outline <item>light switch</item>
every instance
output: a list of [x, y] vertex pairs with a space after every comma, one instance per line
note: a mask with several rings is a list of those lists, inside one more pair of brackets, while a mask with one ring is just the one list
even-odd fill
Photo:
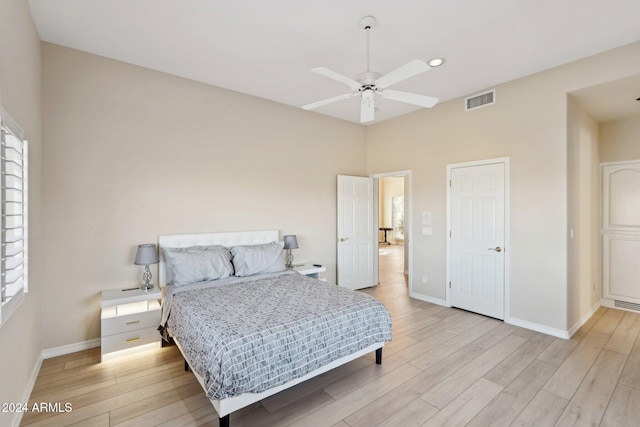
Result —
[[425, 212], [422, 212], [422, 225], [431, 225], [431, 212], [427, 211], [423, 211]]

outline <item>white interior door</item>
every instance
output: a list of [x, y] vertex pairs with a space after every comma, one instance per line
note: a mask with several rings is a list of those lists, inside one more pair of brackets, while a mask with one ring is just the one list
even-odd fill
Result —
[[373, 217], [374, 191], [373, 178], [338, 175], [337, 224], [337, 281], [338, 285], [352, 289], [358, 289], [376, 285], [373, 264], [375, 246], [373, 242], [377, 242], [377, 233], [374, 235]]
[[450, 246], [450, 294], [452, 306], [475, 312], [500, 319], [504, 319], [504, 290], [505, 268], [504, 256], [505, 228], [505, 168], [503, 163], [461, 167], [451, 169], [450, 200], [451, 229]]

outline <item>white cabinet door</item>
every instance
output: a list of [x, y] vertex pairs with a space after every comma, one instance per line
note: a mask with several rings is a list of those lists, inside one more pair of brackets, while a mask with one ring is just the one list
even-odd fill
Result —
[[606, 164], [602, 165], [602, 297], [615, 301], [616, 306], [625, 306], [618, 302], [640, 304], [640, 161]]
[[620, 300], [629, 302], [640, 303], [640, 233], [633, 235], [629, 235], [607, 234], [603, 235], [603, 297], [614, 300]]
[[640, 162], [624, 162], [626, 163], [607, 164], [602, 166], [602, 203], [603, 207], [602, 218], [602, 227], [604, 232], [623, 232], [627, 231], [640, 233]]
[[460, 308], [500, 319], [504, 318], [504, 275], [505, 209], [505, 168], [503, 163], [453, 168], [451, 172], [451, 190], [450, 194], [451, 212], [450, 262], [451, 294], [451, 305]]
[[358, 289], [376, 285], [373, 265], [374, 251], [378, 249], [374, 244], [377, 240], [377, 233], [374, 233], [373, 220], [373, 178], [338, 175], [337, 202], [337, 285], [353, 289]]

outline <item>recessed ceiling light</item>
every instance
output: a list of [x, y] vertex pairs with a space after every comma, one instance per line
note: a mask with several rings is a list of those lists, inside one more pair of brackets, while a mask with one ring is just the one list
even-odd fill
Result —
[[428, 65], [431, 67], [437, 67], [441, 65], [445, 62], [443, 58], [434, 58], [428, 61]]

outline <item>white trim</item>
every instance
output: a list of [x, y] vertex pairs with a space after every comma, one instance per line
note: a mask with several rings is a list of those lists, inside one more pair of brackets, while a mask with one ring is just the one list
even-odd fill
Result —
[[438, 305], [447, 307], [451, 307], [451, 306], [447, 304], [446, 300], [441, 299], [413, 292], [410, 292], [409, 296], [412, 298], [424, 301], [430, 303]]
[[[22, 398], [21, 403], [28, 404], [28, 402], [34, 387], [43, 362], [43, 357], [42, 352], [35, 364], [29, 379], [27, 387], [24, 393]], [[12, 427], [19, 427], [21, 423], [24, 413], [23, 411], [19, 411], [14, 419], [11, 423]]]
[[582, 326], [594, 315], [596, 311], [600, 308], [601, 304], [602, 303], [598, 302], [580, 319], [570, 328], [568, 332], [568, 336], [569, 338], [573, 336], [579, 329]]
[[[28, 402], [38, 377], [43, 361], [50, 358], [73, 353], [97, 347], [100, 347], [100, 338], [76, 343], [58, 347], [42, 350], [35, 364], [29, 379], [27, 387], [23, 395], [21, 402], [27, 404]], [[18, 412], [17, 417], [13, 420], [11, 425], [14, 427], [18, 427], [21, 423], [23, 412]]]
[[373, 197], [373, 224], [374, 229], [372, 235], [373, 240], [372, 245], [373, 251], [372, 255], [373, 277], [373, 282], [376, 286], [380, 284], [379, 273], [379, 235], [380, 213], [380, 183], [378, 178], [370, 177], [372, 179]]
[[570, 339], [569, 331], [553, 328], [535, 323], [515, 318], [505, 318], [504, 322], [509, 324], [531, 330], [564, 339]]
[[[5, 110], [0, 106], [0, 139], [3, 145], [9, 147], [5, 143], [9, 144], [4, 137], [7, 133], [19, 141], [20, 148], [17, 155], [21, 158], [21, 163], [16, 161], [18, 165], [13, 168], [21, 170], [21, 176], [17, 178], [22, 180], [21, 191], [21, 201], [10, 201], [4, 200], [4, 195], [0, 199], [0, 203], [4, 212], [6, 203], [19, 203], [22, 207], [22, 213], [18, 214], [21, 218], [22, 231], [21, 236], [22, 244], [21, 259], [22, 263], [13, 268], [20, 268], [22, 284], [19, 290], [7, 301], [0, 301], [0, 327], [6, 323], [21, 304], [29, 290], [28, 281], [28, 272], [29, 268], [28, 257], [29, 240], [28, 235], [29, 214], [28, 209], [28, 201], [29, 197], [28, 164], [29, 155], [28, 148], [28, 143], [24, 138], [24, 132]], [[21, 278], [14, 275], [13, 283], [17, 282]], [[3, 221], [2, 225], [4, 237], [4, 233], [7, 224]], [[7, 242], [3, 236], [2, 242], [3, 248]], [[5, 284], [4, 277], [0, 284], [3, 288]], [[4, 261], [2, 275], [6, 274]], [[3, 160], [2, 169], [5, 170], [5, 163]], [[5, 155], [4, 147], [1, 154]], [[14, 147], [9, 149], [18, 150]]]
[[76, 352], [82, 351], [96, 347], [100, 347], [101, 341], [100, 337], [92, 340], [85, 341], [48, 349], [43, 350], [41, 354], [41, 359], [47, 359]]
[[600, 163], [600, 168], [602, 169], [603, 166], [614, 165], [618, 165], [637, 164], [639, 161], [640, 163], [640, 159], [635, 159], [637, 160], [627, 160], [623, 161], [611, 162]]
[[510, 241], [510, 157], [502, 157], [491, 159], [465, 162], [446, 165], [446, 179], [445, 183], [446, 189], [446, 277], [445, 285], [446, 293], [446, 306], [451, 306], [451, 300], [449, 284], [451, 280], [450, 262], [451, 260], [451, 249], [449, 233], [452, 227], [451, 222], [451, 188], [448, 183], [451, 179], [452, 169], [465, 167], [478, 166], [501, 163], [504, 165], [504, 190], [505, 194], [504, 205], [504, 249], [504, 317], [505, 321], [510, 318], [510, 254], [511, 250]]
[[[406, 246], [407, 256], [408, 271], [404, 270], [407, 276], [409, 291], [409, 295], [413, 296], [413, 242], [414, 238], [412, 234], [413, 193], [412, 186], [412, 170], [402, 170], [400, 171], [372, 174], [368, 176], [377, 181], [381, 178], [402, 176], [407, 180], [406, 184], [408, 196], [407, 202], [408, 206], [407, 212], [405, 212], [405, 242], [408, 235], [408, 242]], [[376, 248], [378, 245], [378, 233], [379, 235], [378, 223], [375, 223]], [[374, 255], [375, 260], [374, 261], [377, 267], [379, 253], [377, 250]], [[374, 207], [375, 213], [379, 212], [379, 200]], [[407, 194], [405, 194], [405, 198], [407, 198]]]

